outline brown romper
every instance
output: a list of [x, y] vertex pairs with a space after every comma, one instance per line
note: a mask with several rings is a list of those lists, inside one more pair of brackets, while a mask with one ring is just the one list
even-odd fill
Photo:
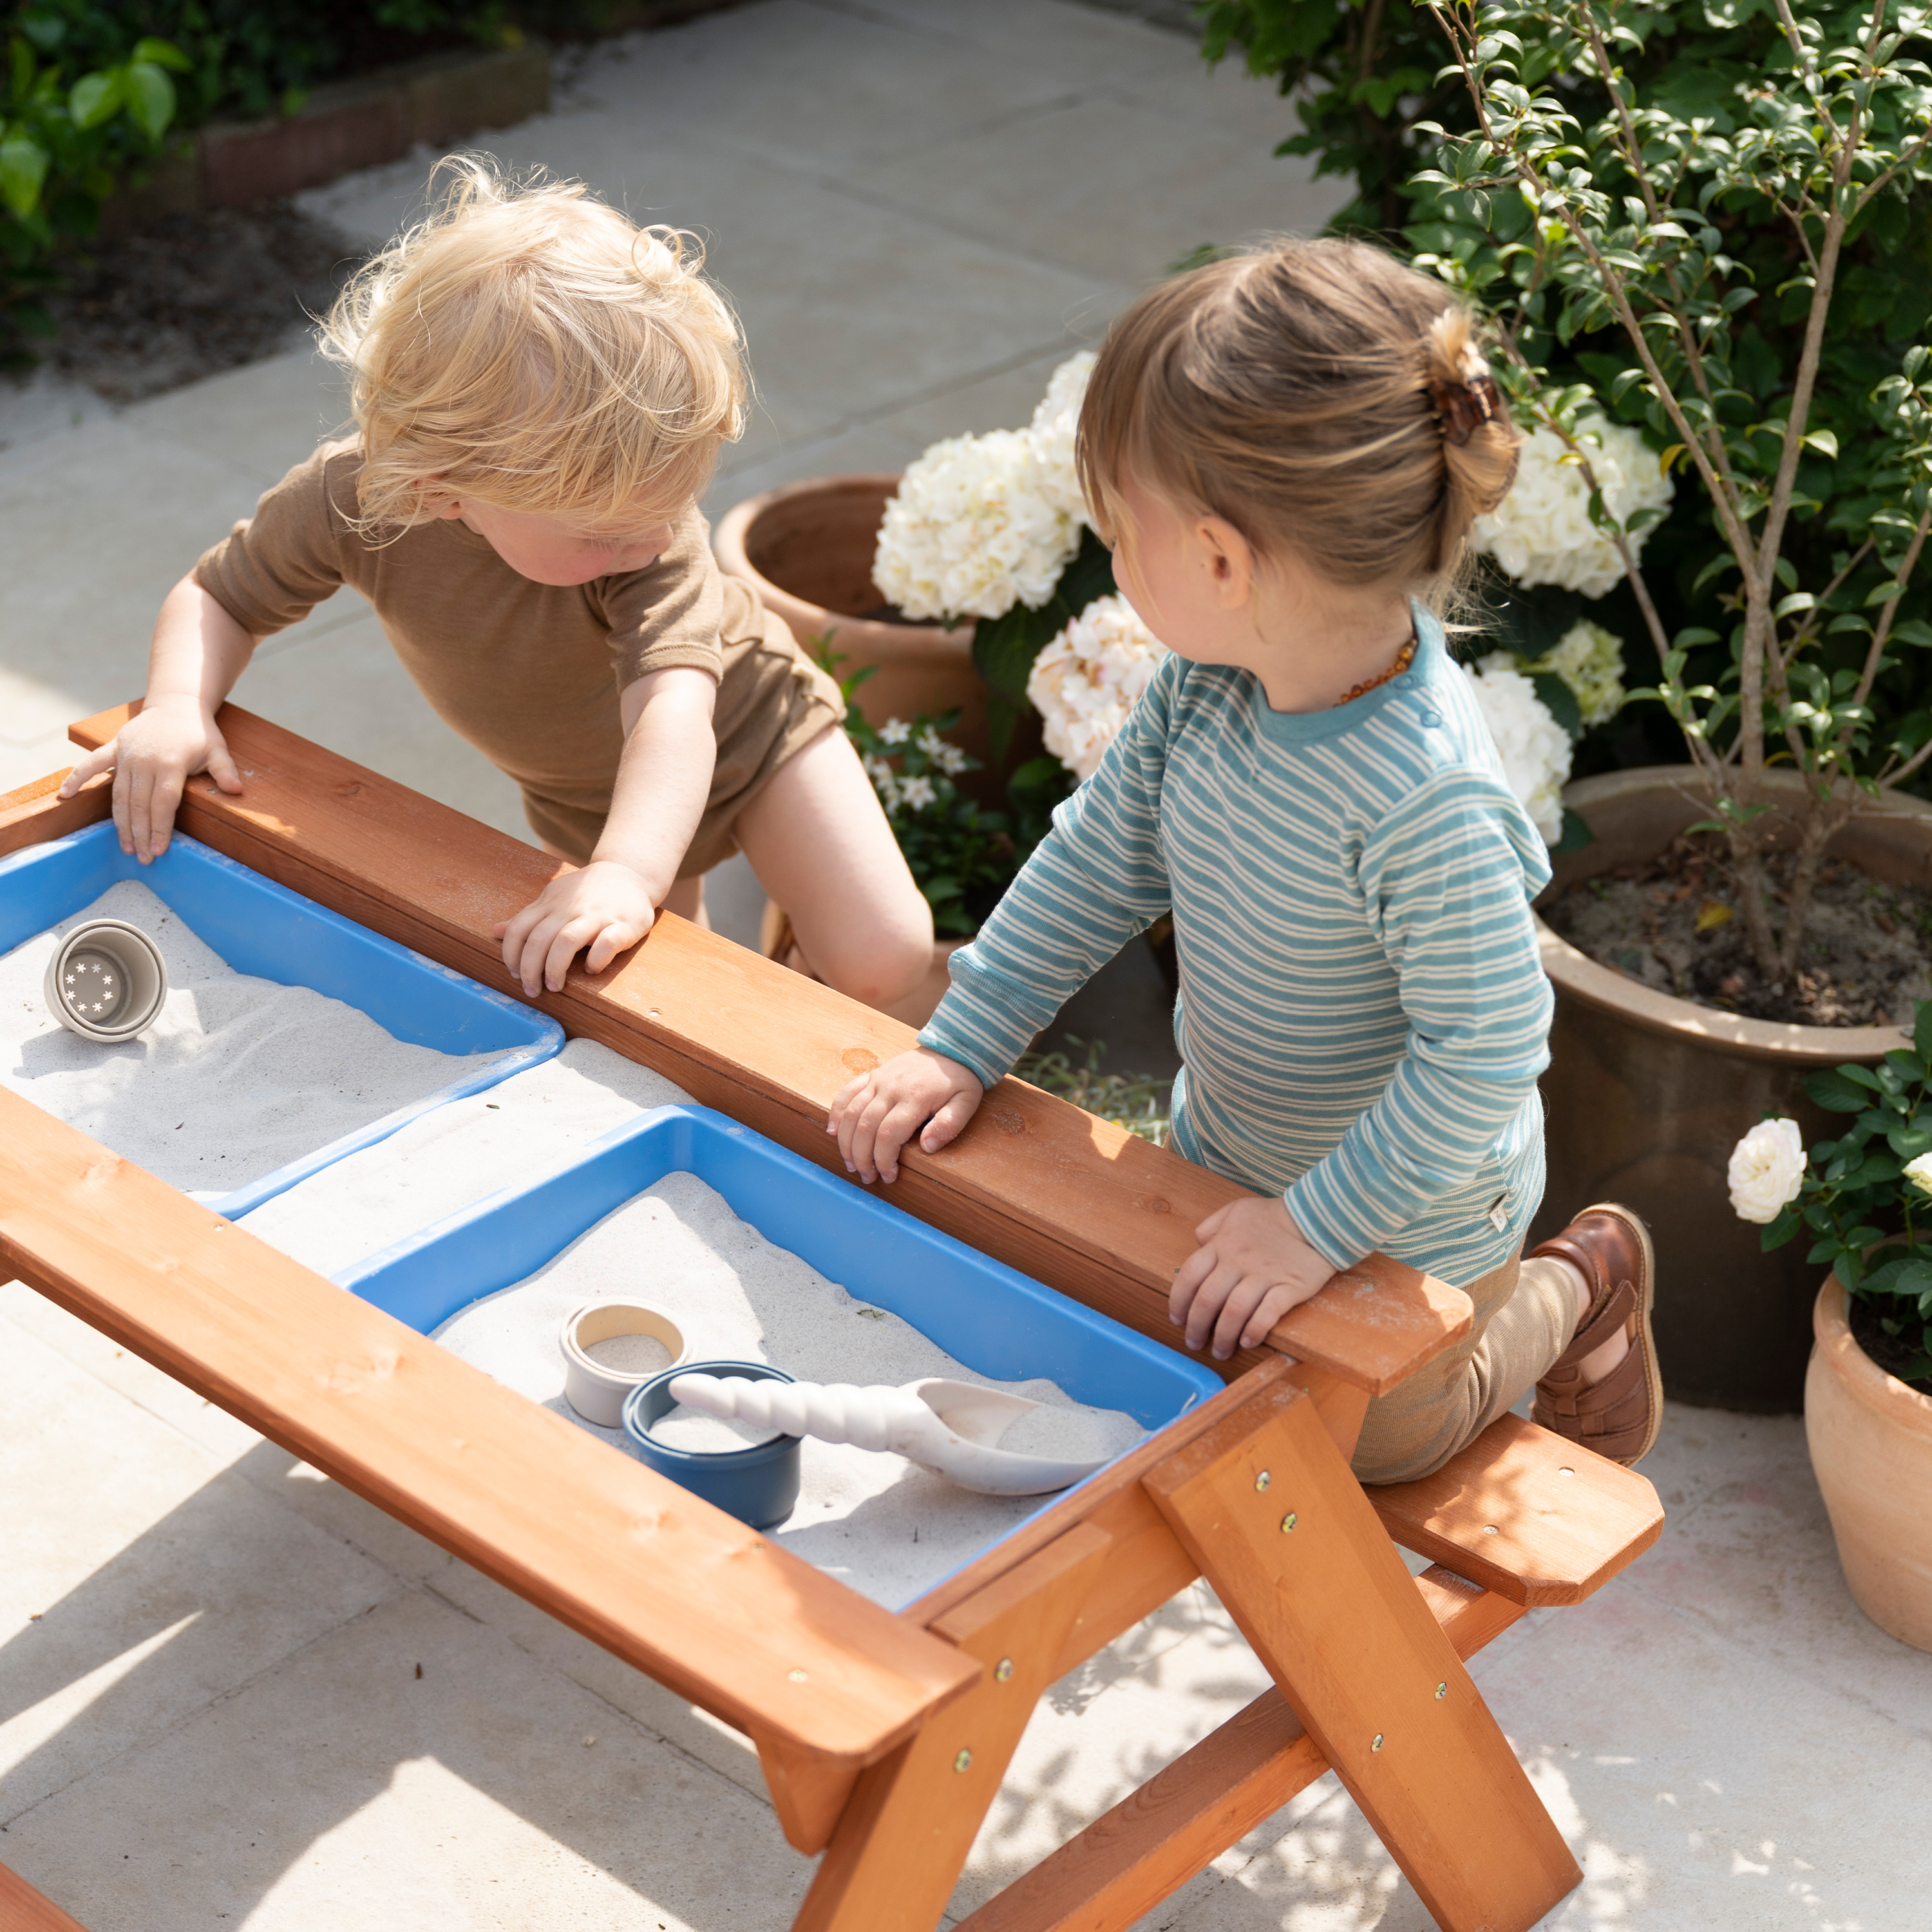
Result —
[[717, 677], [716, 765], [708, 801], [679, 876], [700, 875], [736, 850], [733, 823], [779, 766], [844, 715], [836, 682], [804, 656], [784, 622], [764, 609], [753, 589], [720, 572], [708, 547], [708, 526], [694, 504], [676, 524], [671, 545], [645, 569], [565, 588], [538, 585], [511, 569], [482, 536], [453, 519], [412, 526], [392, 541], [372, 543], [351, 527], [362, 458], [352, 441], [326, 445], [260, 498], [256, 512], [199, 560], [196, 580], [256, 638], [288, 628], [346, 583], [370, 601], [407, 672], [440, 718], [520, 785], [529, 824], [544, 842], [580, 864], [590, 858], [609, 809], [623, 742], [618, 694], [641, 675], [672, 667], [694, 667]]

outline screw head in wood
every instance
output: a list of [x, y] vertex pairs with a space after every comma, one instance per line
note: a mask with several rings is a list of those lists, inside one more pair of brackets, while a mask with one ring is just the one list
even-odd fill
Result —
[[1297, 1513], [1291, 1510], [1282, 1517], [1280, 1526], [1282, 1533], [1286, 1534], [1292, 1532], [1296, 1526], [1298, 1520]]
[[788, 1672], [788, 1681], [796, 1684], [802, 1684], [808, 1681], [808, 1673], [805, 1669], [795, 1667]]
[[970, 1748], [962, 1748], [957, 1754], [953, 1762], [953, 1768], [956, 1773], [963, 1773], [969, 1768], [972, 1762], [972, 1753]]
[[1439, 1701], [1446, 1698], [1448, 1690], [1446, 1682], [1438, 1683], [1434, 1695], [1436, 1700]]
[[1012, 1660], [1008, 1657], [1000, 1659], [994, 1669], [994, 1675], [996, 1681], [1003, 1683], [1010, 1681], [1013, 1674], [1014, 1667]]
[[1372, 1741], [1371, 1748], [1372, 1752], [1380, 1752], [1383, 1748], [1384, 1742], [1384, 1734], [1376, 1733]]
[[1257, 1492], [1264, 1492], [1270, 1486], [1271, 1475], [1270, 1472], [1264, 1470], [1258, 1473], [1255, 1480], [1254, 1486]]

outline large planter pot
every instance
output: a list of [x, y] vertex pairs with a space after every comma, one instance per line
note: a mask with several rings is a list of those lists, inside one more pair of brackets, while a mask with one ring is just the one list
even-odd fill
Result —
[[987, 759], [986, 690], [971, 662], [974, 625], [947, 628], [870, 616], [885, 603], [872, 578], [874, 548], [886, 504], [898, 486], [896, 474], [860, 474], [809, 479], [760, 493], [728, 511], [713, 532], [713, 549], [722, 569], [756, 587], [767, 607], [784, 619], [802, 645], [830, 634], [831, 650], [844, 658], [839, 674], [872, 666], [874, 672], [856, 694], [861, 709], [872, 724], [960, 707], [962, 717], [954, 735], [976, 758]]
[[1848, 1325], [1846, 1292], [1833, 1275], [1816, 1294], [1814, 1319], [1814, 1342], [1804, 1388], [1805, 1426], [1814, 1468], [1827, 1509], [1846, 1583], [1862, 1610], [1887, 1634], [1921, 1650], [1932, 1651], [1932, 1400], [1882, 1370], [1859, 1347]]
[[[1767, 1112], [1797, 1119], [1808, 1144], [1827, 1132], [1829, 1120], [1808, 1100], [1802, 1084], [1813, 1072], [1846, 1061], [1874, 1061], [1906, 1041], [1894, 1028], [1833, 1028], [1776, 1024], [1744, 1018], [1663, 994], [1592, 961], [1543, 926], [1542, 957], [1557, 992], [1550, 1067], [1542, 1083], [1548, 1121], [1549, 1185], [1531, 1239], [1554, 1233], [1584, 1204], [1605, 1198], [1624, 1202], [1647, 1219], [1658, 1245], [1659, 1284], [1654, 1322], [1660, 1364], [1669, 1396], [1692, 1404], [1780, 1414], [1802, 1407], [1816, 1276], [1802, 1240], [1768, 1255], [1760, 1251], [1759, 1228], [1737, 1220], [1729, 1203], [1726, 1168], [1736, 1139]], [[1653, 857], [1708, 808], [1687, 792], [1688, 769], [1655, 766], [1582, 781], [1564, 795], [1591, 827], [1595, 843], [1557, 859], [1548, 899], [1584, 877]], [[1849, 822], [1829, 848], [1888, 883], [1932, 886], [1932, 806], [1890, 792]], [[1778, 772], [1773, 784], [1796, 791], [1796, 777]]]

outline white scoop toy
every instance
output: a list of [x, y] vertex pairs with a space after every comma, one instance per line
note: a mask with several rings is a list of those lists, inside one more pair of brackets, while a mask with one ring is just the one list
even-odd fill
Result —
[[982, 1493], [1016, 1496], [1043, 1494], [1066, 1487], [1098, 1469], [1108, 1458], [1071, 1462], [999, 1450], [996, 1439], [1019, 1417], [1040, 1405], [979, 1386], [940, 1378], [924, 1378], [899, 1387], [755, 1381], [693, 1372], [672, 1380], [669, 1391], [680, 1402], [701, 1413], [871, 1450], [890, 1452], [964, 1488]]

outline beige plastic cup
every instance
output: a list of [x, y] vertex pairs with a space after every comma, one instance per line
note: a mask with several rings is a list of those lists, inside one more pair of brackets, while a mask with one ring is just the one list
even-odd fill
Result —
[[[611, 1429], [620, 1427], [624, 1402], [634, 1388], [687, 1359], [688, 1348], [682, 1330], [667, 1312], [645, 1303], [602, 1300], [584, 1304], [566, 1318], [560, 1330], [560, 1344], [566, 1365], [565, 1396], [570, 1406], [586, 1420]], [[596, 1360], [588, 1351], [596, 1344], [636, 1336], [656, 1342], [668, 1353], [670, 1360], [630, 1370]]]
[[162, 1010], [168, 989], [166, 970], [158, 949], [146, 933], [122, 920], [105, 919], [88, 922], [72, 929], [59, 944], [44, 976], [44, 994], [48, 1009], [64, 1028], [83, 1036], [110, 1043], [130, 1040], [153, 1023]]

